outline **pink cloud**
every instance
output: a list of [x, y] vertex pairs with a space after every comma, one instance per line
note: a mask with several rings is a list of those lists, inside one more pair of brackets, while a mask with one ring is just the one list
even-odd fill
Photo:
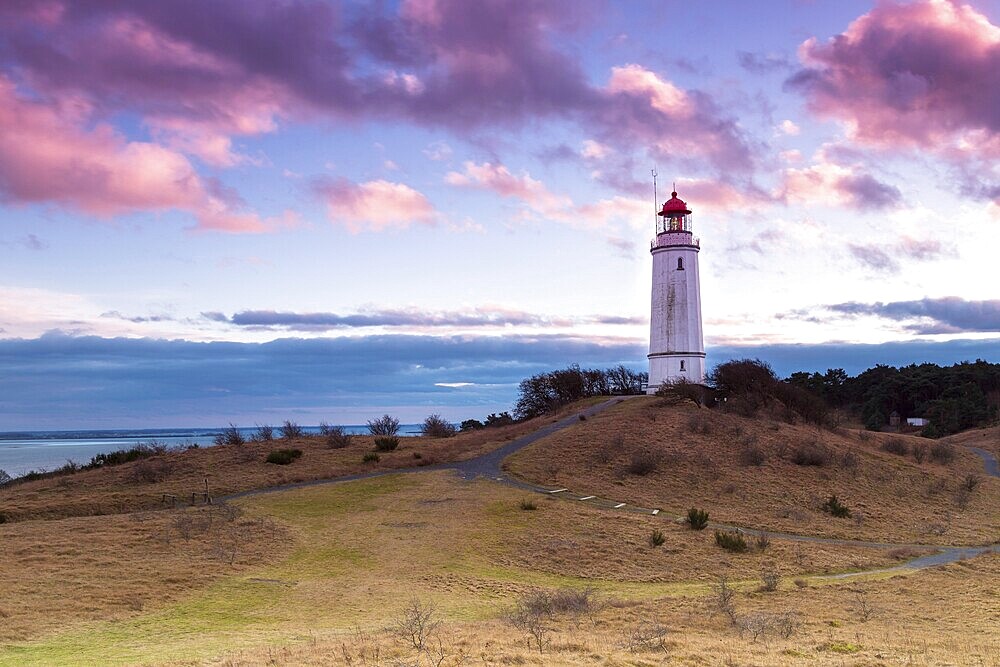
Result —
[[799, 50], [805, 67], [789, 79], [789, 86], [805, 94], [810, 109], [816, 114], [845, 121], [853, 138], [870, 145], [916, 146], [939, 150], [989, 150], [994, 156], [1000, 153], [1000, 29], [967, 4], [945, 0], [919, 0], [911, 3], [883, 2], [850, 24], [845, 32], [824, 43], [810, 38]]
[[189, 212], [197, 221], [197, 228], [233, 232], [261, 232], [268, 228], [268, 223], [252, 213], [240, 211], [238, 199], [220, 187], [202, 179], [184, 155], [153, 143], [128, 141], [110, 127], [102, 124], [88, 130], [79, 125], [73, 114], [62, 114], [60, 108], [21, 98], [10, 81], [0, 76], [0, 124], [5, 130], [0, 136], [0, 191], [7, 200], [17, 203], [52, 202], [102, 218], [138, 211], [163, 211], [173, 209]]
[[593, 86], [576, 58], [561, 48], [562, 37], [595, 18], [595, 5], [559, 0], [520, 2], [448, 0], [404, 0], [396, 11], [375, 3], [338, 7], [332, 3], [304, 1], [172, 0], [168, 3], [128, 0], [108, 3], [85, 0], [28, 1], [0, 7], [0, 35], [5, 43], [0, 65], [32, 90], [50, 98], [81, 97], [107, 118], [124, 109], [141, 115], [161, 143], [214, 165], [227, 166], [247, 160], [234, 148], [232, 137], [273, 131], [282, 121], [321, 118], [334, 120], [404, 119], [422, 125], [459, 129], [520, 126], [541, 119], [556, 118], [577, 121], [593, 140], [609, 149], [645, 146], [661, 160], [682, 158], [728, 172], [750, 168], [752, 151], [736, 122], [721, 111], [707, 93], [679, 88], [662, 74], [633, 64], [613, 68], [607, 86]]
[[383, 231], [389, 229], [405, 229], [413, 223], [432, 226], [438, 222], [438, 213], [425, 195], [404, 184], [378, 180], [358, 184], [344, 179], [319, 181], [314, 186], [314, 190], [325, 200], [329, 219], [335, 224], [341, 224], [354, 234], [363, 231]]
[[504, 165], [488, 163], [477, 164], [472, 162], [465, 162], [463, 172], [449, 172], [445, 177], [445, 182], [453, 186], [478, 188], [490, 191], [504, 197], [510, 197], [522, 200], [532, 208], [542, 212], [555, 212], [570, 205], [568, 199], [557, 196], [550, 192], [543, 183], [533, 178], [526, 171], [516, 177]]
[[790, 168], [783, 171], [781, 184], [775, 196], [790, 202], [839, 207], [847, 207], [862, 210], [879, 210], [898, 206], [902, 201], [902, 196], [897, 187], [882, 182], [864, 171], [861, 165], [846, 166], [826, 161], [822, 157], [818, 163], [800, 169]]

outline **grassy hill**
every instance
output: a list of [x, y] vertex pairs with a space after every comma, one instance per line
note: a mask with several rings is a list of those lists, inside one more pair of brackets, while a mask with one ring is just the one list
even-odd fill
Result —
[[[532, 481], [664, 510], [678, 516], [691, 507], [706, 508], [713, 520], [775, 531], [855, 539], [940, 544], [987, 544], [1000, 539], [1000, 480], [984, 476], [982, 460], [952, 442], [996, 442], [996, 429], [941, 440], [840, 429], [830, 430], [764, 418], [747, 418], [698, 407], [691, 403], [672, 406], [655, 397], [630, 399], [574, 428], [561, 432], [517, 453], [505, 462], [508, 472]], [[821, 509], [824, 502], [833, 494], [853, 512], [851, 518], [835, 518]], [[970, 476], [976, 477], [975, 489], [963, 497]], [[920, 463], [914, 458], [914, 448], [927, 448]], [[949, 454], [933, 458], [935, 445]]]
[[[774, 538], [766, 548], [731, 554], [716, 546], [712, 530], [692, 531], [665, 511], [697, 503], [727, 521], [774, 516], [770, 528], [782, 527], [774, 508], [835, 490], [850, 507], [872, 513], [860, 525], [804, 507], [810, 518], [789, 525], [812, 534], [910, 535], [916, 522], [904, 518], [927, 500], [921, 490], [906, 491], [906, 479], [946, 485], [928, 511], [949, 513], [953, 520], [940, 542], [982, 542], [992, 525], [997, 481], [983, 479], [964, 509], [954, 507], [953, 486], [983, 466], [961, 451], [948, 466], [882, 451], [882, 435], [860, 440], [856, 432], [831, 433], [800, 426], [751, 420], [638, 397], [536, 443], [510, 460], [510, 470], [541, 480], [572, 481], [571, 488], [666, 508], [660, 516], [612, 511], [487, 480], [465, 481], [447, 471], [425, 471], [248, 496], [226, 505], [22, 521], [0, 525], [0, 581], [8, 582], [0, 602], [0, 665], [88, 664], [327, 665], [744, 665], [999, 664], [995, 630], [1000, 619], [1000, 553], [927, 570], [883, 569], [904, 563], [915, 550], [798, 543]], [[798, 439], [828, 447], [831, 458], [853, 452], [858, 465], [796, 466], [781, 445]], [[399, 630], [414, 618], [405, 611], [414, 601], [427, 616], [429, 636], [419, 651]], [[642, 476], [619, 472], [632, 463], [632, 452], [663, 449], [657, 468]], [[744, 466], [741, 439], [753, 439], [766, 455], [761, 466]], [[457, 455], [492, 446], [480, 439]], [[732, 596], [720, 604], [720, 577]], [[351, 459], [370, 447], [359, 441]], [[955, 435], [985, 442], [990, 435]], [[302, 463], [322, 454], [306, 449]], [[733, 482], [744, 491], [723, 492]], [[891, 493], [879, 493], [878, 478]]]

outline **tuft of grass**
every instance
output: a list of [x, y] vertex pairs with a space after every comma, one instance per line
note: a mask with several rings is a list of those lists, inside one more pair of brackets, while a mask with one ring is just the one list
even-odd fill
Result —
[[363, 455], [362, 460], [365, 463], [377, 463], [380, 459], [379, 455], [375, 452], [368, 452]]
[[384, 452], [392, 451], [398, 448], [400, 442], [398, 436], [379, 436], [374, 438], [374, 444], [377, 451]]
[[537, 506], [534, 501], [527, 499], [522, 499], [519, 504], [520, 509], [524, 511], [532, 511], [537, 510]]
[[665, 535], [662, 531], [658, 530], [653, 530], [648, 538], [648, 542], [651, 547], [658, 547], [663, 545], [666, 541]]
[[715, 533], [715, 540], [716, 544], [725, 550], [734, 553], [745, 553], [748, 549], [748, 545], [745, 539], [741, 533], [735, 532], [734, 533], [716, 530]]
[[692, 530], [702, 530], [707, 527], [709, 519], [709, 515], [707, 511], [696, 508], [689, 508], [685, 522]]
[[822, 507], [823, 511], [837, 518], [847, 518], [851, 517], [851, 510], [840, 502], [835, 494], [831, 495], [823, 504]]
[[302, 456], [302, 450], [298, 449], [281, 449], [277, 450], [272, 450], [267, 457], [265, 462], [278, 465], [288, 465]]
[[661, 457], [658, 453], [646, 451], [636, 451], [631, 456], [626, 471], [630, 474], [638, 476], [646, 476], [656, 471], [659, 465]]

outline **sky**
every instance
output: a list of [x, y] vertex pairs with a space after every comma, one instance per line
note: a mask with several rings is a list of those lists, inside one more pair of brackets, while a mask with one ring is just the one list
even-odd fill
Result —
[[660, 205], [674, 188], [688, 202], [701, 243], [702, 305], [709, 366], [733, 357], [760, 357], [782, 374], [840, 366], [853, 373], [878, 363], [1000, 361], [1000, 1], [679, 1], [411, 0], [376, 2], [317, 0], [5, 0], [0, 15], [0, 430], [191, 426], [282, 421], [358, 423], [387, 411], [414, 422], [433, 412], [458, 420], [510, 408], [519, 379], [565, 365], [646, 367], [655, 171]]

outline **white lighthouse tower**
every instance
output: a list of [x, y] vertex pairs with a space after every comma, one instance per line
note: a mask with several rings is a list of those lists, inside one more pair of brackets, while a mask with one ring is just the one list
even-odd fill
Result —
[[694, 383], [703, 383], [705, 374], [705, 358], [700, 297], [700, 283], [698, 259], [700, 246], [691, 229], [691, 212], [675, 191], [659, 212], [655, 237], [651, 243], [652, 269], [651, 329], [650, 333], [648, 393], [653, 394], [664, 382], [672, 382], [682, 378]]

